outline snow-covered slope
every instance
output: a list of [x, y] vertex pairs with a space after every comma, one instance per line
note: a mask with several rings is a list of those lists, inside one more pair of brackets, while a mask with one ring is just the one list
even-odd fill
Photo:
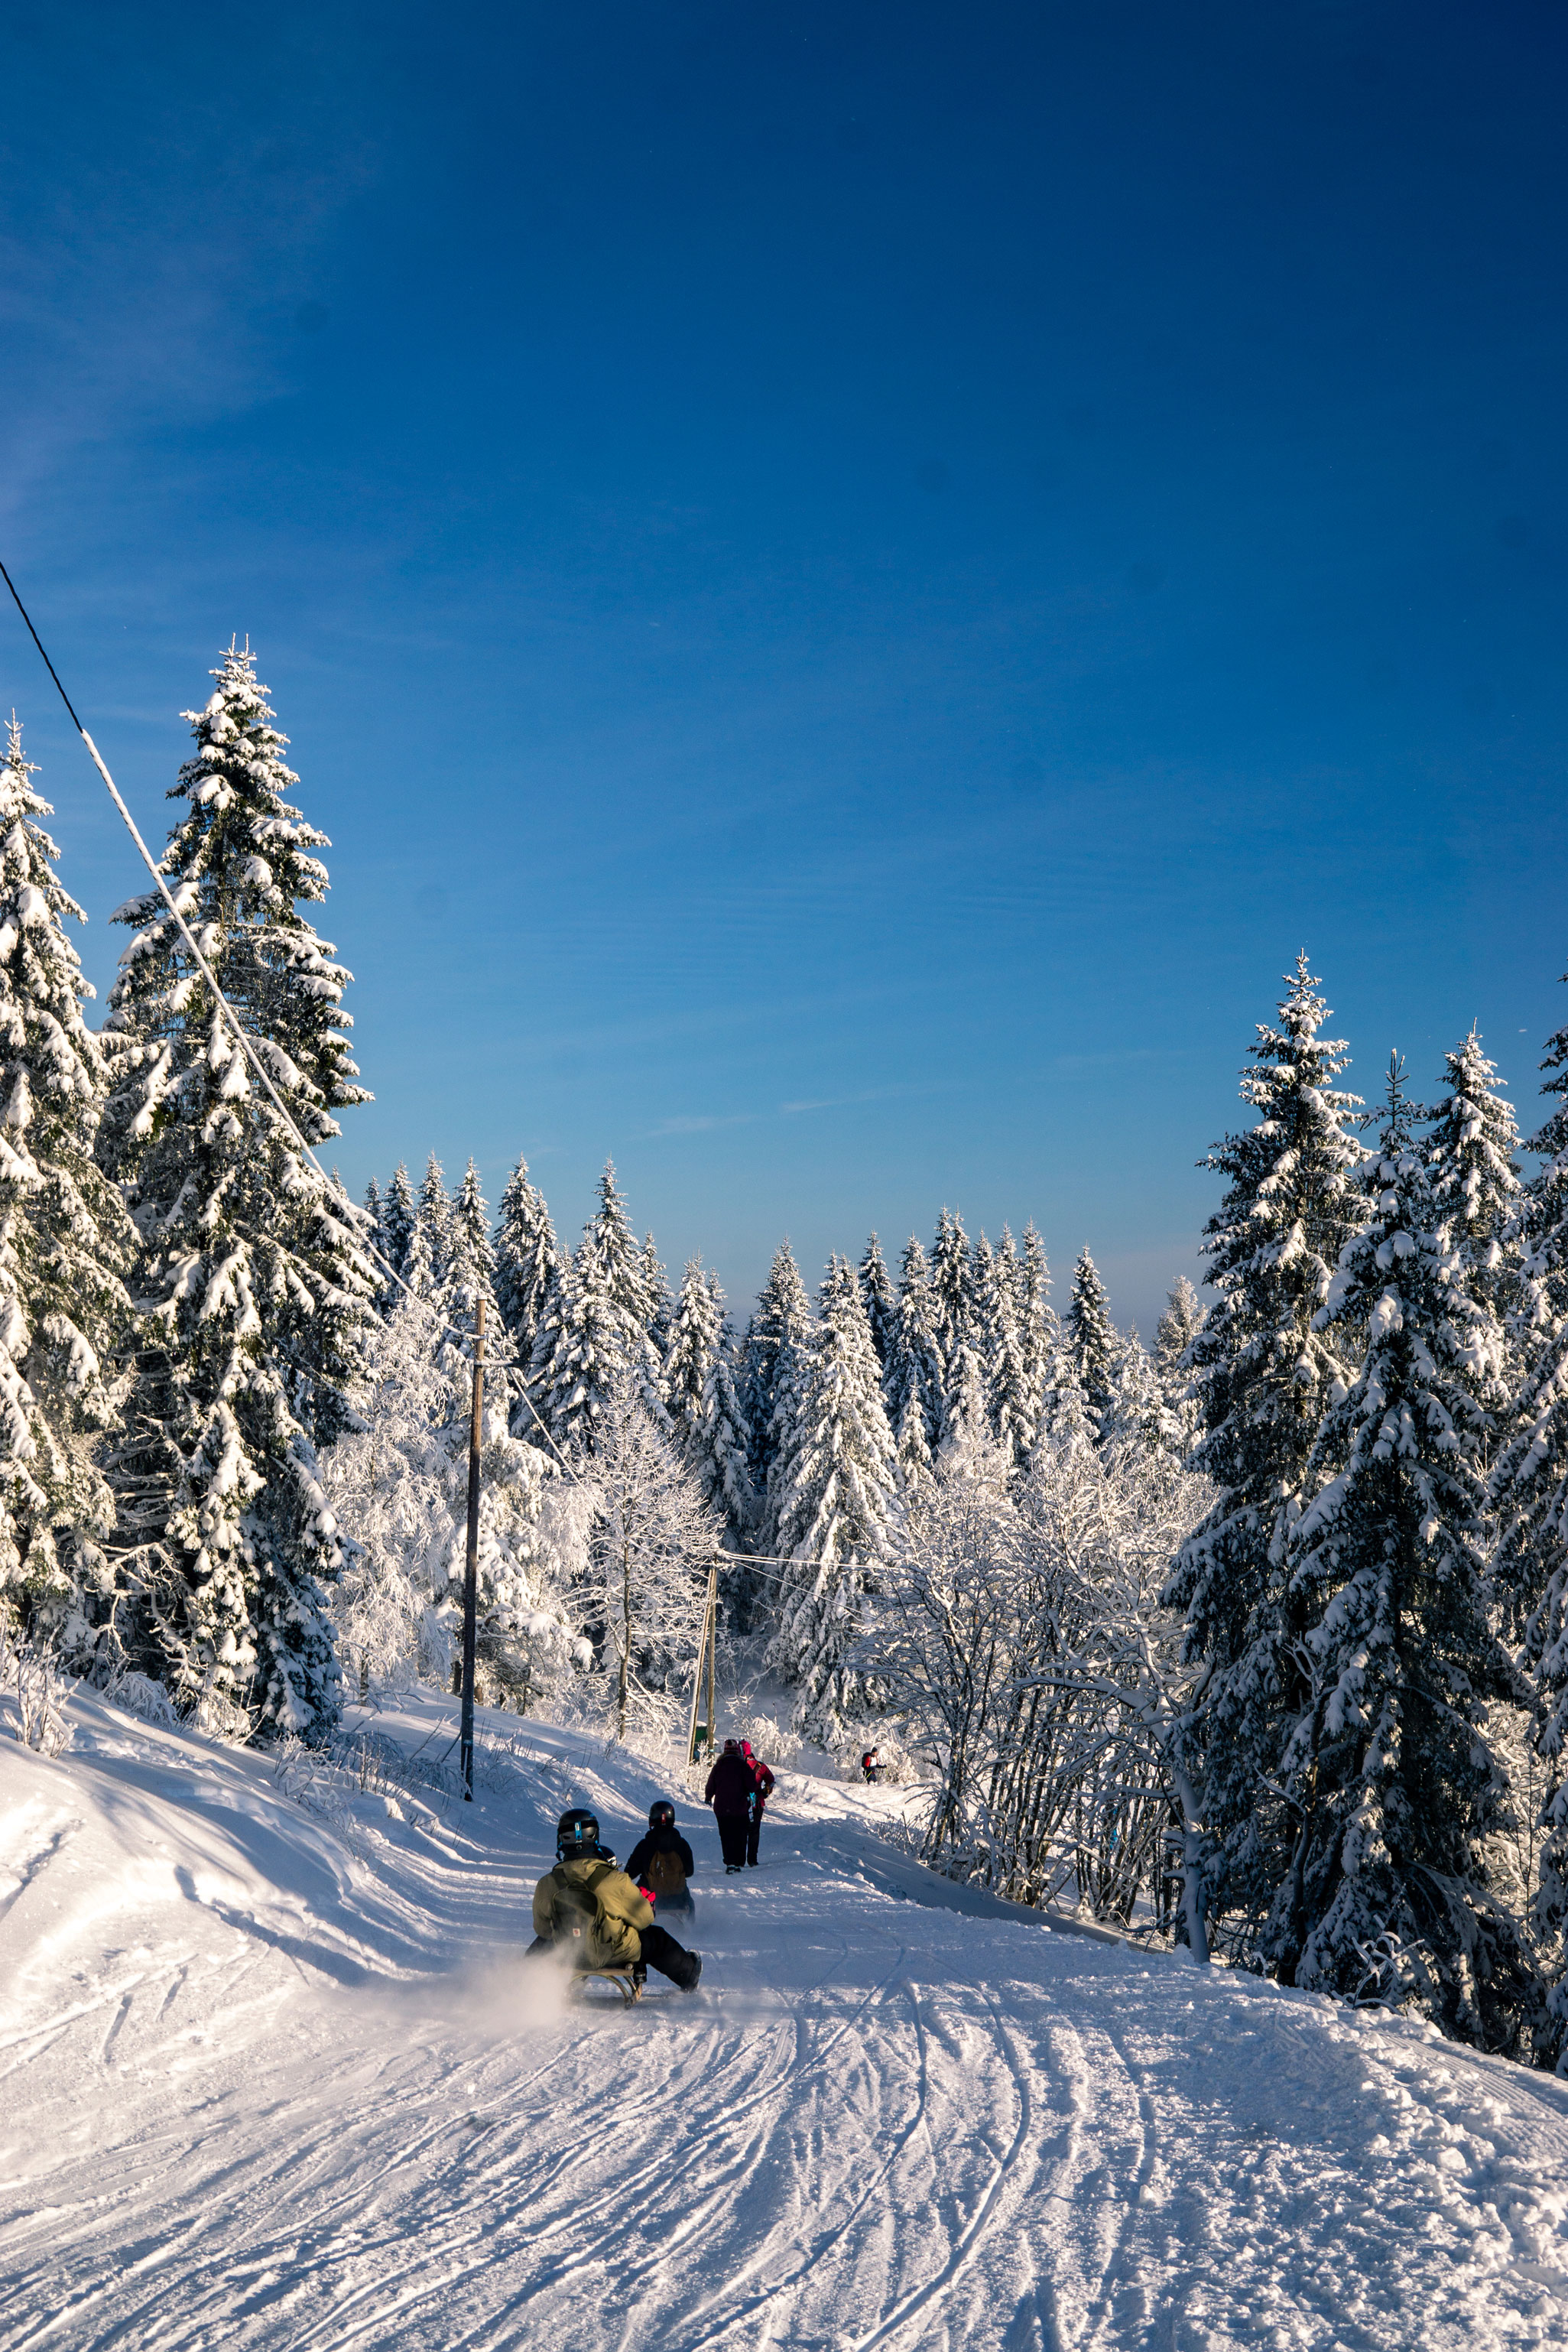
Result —
[[[875, 1793], [786, 1779], [756, 1873], [724, 1881], [711, 1822], [695, 1821], [703, 1990], [622, 2013], [569, 2006], [517, 1965], [530, 1892], [564, 1801], [592, 1802], [624, 1853], [656, 1788], [632, 1759], [549, 1727], [493, 1717], [482, 1806], [429, 1811], [406, 1793], [352, 1792], [331, 1827], [281, 1790], [269, 1762], [77, 1699], [72, 1749], [50, 1762], [0, 1738], [0, 2346], [239, 2347], [1462, 2347], [1563, 2342], [1568, 2317], [1568, 2089], [1408, 2027], [1067, 1933], [932, 1881], [871, 1834]], [[408, 1748], [451, 1739], [450, 1703], [430, 1698], [378, 1723]]]

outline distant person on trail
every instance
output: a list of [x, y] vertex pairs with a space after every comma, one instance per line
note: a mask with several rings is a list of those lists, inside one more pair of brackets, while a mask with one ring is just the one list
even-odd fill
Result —
[[743, 1872], [746, 1866], [748, 1824], [756, 1796], [756, 1785], [749, 1766], [737, 1740], [726, 1739], [723, 1751], [710, 1772], [705, 1789], [705, 1801], [714, 1806], [727, 1875]]
[[632, 1850], [626, 1865], [627, 1874], [649, 1895], [660, 1917], [675, 1912], [695, 1918], [695, 1906], [687, 1883], [695, 1871], [691, 1845], [676, 1832], [674, 1808], [669, 1800], [658, 1800], [650, 1807], [648, 1831]]
[[861, 1760], [863, 1780], [868, 1783], [877, 1783], [881, 1777], [880, 1750], [874, 1747], [863, 1753]]
[[776, 1786], [775, 1777], [763, 1760], [757, 1757], [748, 1740], [742, 1740], [741, 1748], [753, 1780], [755, 1799], [748, 1811], [746, 1857], [748, 1866], [757, 1866], [758, 1859], [758, 1844], [761, 1823], [767, 1800], [773, 1792]]
[[574, 1971], [615, 1970], [628, 1973], [640, 1987], [651, 1964], [684, 1991], [695, 1990], [703, 1970], [700, 1956], [687, 1950], [654, 1921], [653, 1906], [600, 1841], [598, 1817], [584, 1808], [565, 1811], [558, 1825], [556, 1866], [537, 1884], [531, 1903], [535, 1938], [527, 1954], [564, 1953]]

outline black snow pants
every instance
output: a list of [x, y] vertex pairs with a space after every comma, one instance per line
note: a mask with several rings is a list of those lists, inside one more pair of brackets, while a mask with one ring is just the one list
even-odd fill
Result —
[[747, 1815], [718, 1812], [716, 1816], [719, 1832], [724, 1863], [727, 1868], [742, 1868], [746, 1864], [748, 1827]]
[[757, 1866], [758, 1859], [758, 1844], [763, 1809], [759, 1803], [748, 1817], [747, 1822], [746, 1859], [748, 1865]]

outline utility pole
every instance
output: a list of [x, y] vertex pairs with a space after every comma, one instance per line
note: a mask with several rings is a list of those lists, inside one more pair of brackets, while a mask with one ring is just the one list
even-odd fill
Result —
[[701, 1706], [706, 1666], [707, 1680], [708, 1721], [706, 1727], [710, 1747], [713, 1739], [714, 1682], [713, 1648], [716, 1617], [717, 1570], [716, 1562], [709, 1568], [706, 1605], [694, 1679], [694, 1687], [688, 1724], [688, 1763], [697, 1762], [698, 1710]]
[[474, 1709], [476, 1637], [476, 1598], [484, 1368], [485, 1298], [482, 1290], [477, 1300], [468, 1470], [466, 1546], [465, 1579], [461, 1713], [460, 1719], [460, 1769], [465, 1801], [473, 1800]]

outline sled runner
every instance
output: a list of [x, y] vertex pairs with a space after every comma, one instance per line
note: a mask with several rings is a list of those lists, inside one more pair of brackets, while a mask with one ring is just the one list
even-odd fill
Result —
[[592, 1983], [601, 1982], [619, 1992], [623, 2006], [632, 2006], [643, 1998], [643, 1988], [628, 1968], [577, 1970], [571, 1979], [573, 1991], [577, 1999], [585, 2001], [601, 2000], [604, 1997], [592, 1995], [589, 1990]]

